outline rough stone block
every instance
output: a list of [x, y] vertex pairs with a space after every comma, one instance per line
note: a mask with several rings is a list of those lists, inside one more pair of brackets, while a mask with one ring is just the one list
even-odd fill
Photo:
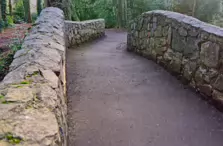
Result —
[[[127, 48], [131, 48], [131, 50], [143, 55], [145, 57], [152, 59], [166, 68], [171, 72], [175, 73], [184, 80], [192, 87], [201, 93], [207, 96], [212, 96], [215, 101], [223, 107], [223, 37], [223, 29], [203, 22], [195, 18], [174, 12], [165, 11], [159, 10], [144, 13], [140, 16], [134, 21], [134, 28], [132, 27], [129, 33], [130, 34], [134, 32], [130, 39], [128, 39]], [[147, 35], [142, 36], [141, 34], [146, 30], [149, 31], [148, 40]], [[135, 29], [141, 27], [143, 21], [143, 29]]]
[[218, 67], [219, 63], [219, 57], [220, 46], [218, 44], [210, 42], [209, 40], [208, 42], [206, 42], [201, 45], [201, 49], [200, 56], [202, 63], [208, 67], [214, 68]]
[[66, 145], [67, 134], [66, 113], [67, 113], [65, 101], [65, 88], [62, 88], [66, 82], [61, 82], [65, 79], [60, 74], [61, 70], [64, 70], [65, 51], [64, 28], [64, 16], [61, 9], [49, 7], [42, 11], [30, 33], [25, 39], [21, 50], [16, 53], [13, 61], [10, 67], [10, 72], [5, 77], [1, 84], [0, 89], [1, 98], [0, 101], [0, 145], [12, 145], [6, 137], [9, 132], [11, 137], [15, 137], [16, 142], [20, 145], [26, 146], [61, 145]]

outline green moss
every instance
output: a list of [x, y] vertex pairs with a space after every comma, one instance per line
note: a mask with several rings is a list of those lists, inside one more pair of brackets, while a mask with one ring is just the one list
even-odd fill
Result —
[[23, 140], [19, 137], [12, 136], [14, 135], [10, 133], [9, 133], [8, 134], [7, 133], [5, 137], [9, 143], [14, 144], [18, 144]]
[[25, 76], [28, 78], [29, 78], [32, 76], [30, 75]]
[[30, 81], [24, 81], [20, 82], [20, 84], [30, 84], [32, 82]]
[[24, 108], [26, 109], [30, 109], [33, 108], [32, 105], [28, 105]]
[[30, 77], [39, 75], [39, 71], [36, 71], [34, 72], [30, 75], [25, 76], [29, 78], [30, 78]]
[[36, 71], [31, 75], [35, 76], [39, 74], [39, 71]]
[[12, 101], [8, 101], [4, 100], [3, 102], [2, 100], [2, 104], [6, 104], [15, 103]]
[[13, 135], [11, 133], [7, 133], [9, 134], [5, 134], [7, 135], [5, 136], [7, 140], [9, 140], [13, 139]]
[[8, 102], [6, 101], [2, 101], [2, 104], [8, 104]]
[[19, 85], [14, 88], [20, 88], [24, 87]]
[[0, 95], [0, 99], [3, 99], [5, 97], [2, 95]]

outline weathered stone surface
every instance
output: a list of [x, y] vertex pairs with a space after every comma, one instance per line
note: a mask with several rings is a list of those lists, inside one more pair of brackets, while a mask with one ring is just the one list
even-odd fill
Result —
[[201, 45], [201, 49], [200, 56], [202, 63], [208, 67], [211, 67], [216, 68], [218, 66], [219, 62], [219, 54], [220, 48], [218, 44], [213, 43], [209, 41], [209, 42], [204, 43]]
[[[150, 11], [142, 14], [137, 20], [133, 21], [134, 25], [129, 31], [127, 42], [127, 48], [132, 48], [128, 50], [134, 51], [140, 54], [155, 61], [165, 67], [171, 72], [177, 73], [186, 83], [189, 83], [191, 87], [196, 88], [196, 90], [205, 95], [212, 97], [217, 95], [212, 93], [214, 89], [216, 93], [217, 91], [222, 94], [223, 92], [223, 79], [222, 75], [223, 71], [223, 29], [212, 25], [207, 24], [195, 18], [181, 14], [173, 12], [158, 10], [154, 11]], [[139, 38], [139, 34], [146, 32], [144, 31], [149, 31], [148, 36], [140, 37]], [[140, 29], [136, 30], [136, 28], [140, 26], [146, 26]], [[217, 100], [223, 105], [222, 100]]]
[[174, 52], [170, 49], [168, 49], [164, 55], [164, 58], [167, 63], [169, 63], [172, 59], [174, 55]]
[[168, 68], [175, 73], [180, 73], [181, 72], [182, 60], [182, 54], [180, 53], [175, 53], [174, 52], [173, 57], [171, 60]]
[[199, 51], [198, 42], [199, 42], [196, 38], [192, 37], [188, 37], [186, 41], [186, 46], [183, 51], [184, 57], [192, 59], [198, 59], [199, 57]]
[[189, 33], [190, 36], [195, 37], [197, 36], [199, 32], [194, 28], [191, 28], [188, 33]]
[[10, 144], [5, 141], [0, 141], [0, 146], [10, 146]]
[[41, 72], [43, 76], [49, 83], [52, 88], [57, 88], [58, 86], [59, 79], [58, 78], [55, 73], [51, 70], [41, 70]]
[[214, 90], [212, 94], [214, 100], [221, 104], [223, 104], [223, 93], [216, 90]]
[[198, 87], [201, 93], [207, 96], [211, 96], [212, 94], [212, 89], [211, 85], [203, 84], [205, 85], [199, 85]]
[[185, 28], [181, 27], [180, 27], [178, 31], [180, 35], [185, 37], [186, 35], [187, 37], [187, 30]]
[[5, 96], [5, 100], [9, 102], [25, 102], [30, 100], [34, 98], [35, 94], [35, 90], [34, 92], [33, 89], [29, 87], [24, 87], [20, 85], [20, 86], [13, 88], [9, 88], [6, 95]]
[[190, 81], [193, 75], [196, 70], [197, 64], [195, 61], [188, 61], [188, 59], [184, 65], [183, 70], [183, 77]]
[[38, 146], [55, 145], [53, 146], [62, 145], [67, 145], [66, 139], [67, 135], [67, 128], [66, 117], [67, 111], [65, 95], [66, 91], [65, 70], [65, 52], [64, 27], [64, 17], [63, 13], [60, 9], [51, 7], [43, 10], [37, 20], [29, 35], [25, 39], [21, 50], [16, 53], [13, 61], [10, 67], [10, 71], [1, 83], [0, 90], [1, 97], [0, 100], [0, 136], [3, 135], [3, 138], [0, 139], [0, 145], [13, 145], [5, 137], [9, 132], [14, 137], [19, 138], [18, 145], [25, 146]]
[[207, 71], [205, 75], [204, 73], [204, 78], [205, 82], [210, 83], [212, 84], [214, 81], [214, 79], [216, 79], [218, 75], [218, 71], [217, 70], [212, 68], [213, 69], [209, 69], [208, 72]]
[[56, 91], [51, 88], [50, 86], [46, 85], [41, 85], [38, 90], [39, 90], [39, 91], [37, 95], [38, 99], [39, 99], [43, 101], [44, 101], [45, 105], [48, 107], [52, 108], [52, 109], [56, 107], [57, 105], [57, 99], [58, 99]]
[[66, 42], [68, 47], [78, 45], [85, 42], [89, 41], [93, 39], [98, 38], [104, 35], [105, 31], [105, 20], [103, 19], [97, 19], [95, 20], [91, 20], [79, 22], [75, 21], [76, 22], [70, 21], [65, 21], [65, 25], [66, 37], [65, 35]]
[[223, 74], [221, 74], [221, 76], [220, 74], [213, 85], [217, 90], [222, 91], [223, 91]]
[[207, 69], [200, 66], [197, 70], [195, 74], [194, 79], [197, 85], [200, 85], [204, 83], [204, 76], [207, 72]]
[[158, 26], [155, 31], [154, 34], [155, 37], [162, 37], [163, 31], [162, 30], [162, 26]]
[[[43, 145], [44, 143], [43, 139], [48, 139], [49, 141], [49, 145], [51, 145], [55, 144], [57, 139], [58, 139], [58, 132], [59, 126], [58, 128], [57, 120], [55, 116], [48, 108], [36, 109], [29, 108], [31, 109], [25, 109], [18, 114], [19, 113], [12, 112], [8, 118], [4, 120], [1, 124], [1, 126], [5, 125], [3, 126], [5, 127], [0, 127], [0, 132], [2, 135], [3, 134], [11, 133], [15, 136], [20, 138], [21, 140], [20, 144], [22, 145], [26, 145], [28, 143], [32, 142], [36, 144]], [[5, 132], [3, 133], [2, 134], [1, 132]]]
[[[11, 137], [16, 138], [18, 145], [25, 146], [67, 146], [67, 125], [66, 118], [67, 114], [66, 83], [66, 70], [65, 66], [66, 56], [65, 51], [67, 46], [76, 45], [104, 35], [105, 23], [103, 19], [85, 21], [83, 22], [78, 22], [64, 21], [64, 16], [62, 11], [57, 8], [49, 7], [42, 11], [30, 33], [26, 37], [22, 46], [22, 49], [16, 52], [14, 59], [10, 67], [10, 72], [5, 77], [0, 86], [0, 145], [13, 145], [6, 137], [9, 132]], [[147, 37], [147, 30], [140, 33], [142, 38]], [[136, 42], [142, 44], [146, 41]], [[143, 24], [143, 19], [141, 19]]]
[[177, 52], [181, 52], [180, 53], [184, 51], [187, 47], [186, 38], [182, 36], [175, 30], [173, 30], [172, 37], [172, 50], [173, 50]]

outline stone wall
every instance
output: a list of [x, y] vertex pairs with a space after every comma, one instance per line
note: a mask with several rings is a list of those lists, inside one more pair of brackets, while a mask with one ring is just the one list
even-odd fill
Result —
[[67, 129], [66, 116], [67, 110], [65, 93], [66, 91], [65, 84], [66, 86], [65, 73], [65, 51], [64, 28], [64, 17], [63, 12], [59, 9], [51, 7], [43, 10], [40, 16], [33, 27], [29, 35], [25, 39], [21, 50], [17, 51], [14, 57], [14, 59], [10, 67], [10, 72], [5, 77], [0, 86], [0, 145], [5, 146], [17, 144], [23, 146], [57, 146], [66, 145]]
[[144, 13], [136, 19], [131, 25], [128, 35], [128, 50], [133, 51], [147, 58], [152, 59], [163, 66], [171, 72], [178, 76], [183, 81], [199, 91], [205, 97], [216, 103], [218, 107], [222, 107], [223, 103], [223, 29], [200, 21], [195, 18], [172, 12], [158, 10]]
[[83, 43], [100, 37], [104, 35], [105, 31], [105, 23], [104, 19], [95, 19], [97, 20], [80, 21], [82, 22], [72, 21], [65, 21], [66, 39], [68, 47], [79, 45]]

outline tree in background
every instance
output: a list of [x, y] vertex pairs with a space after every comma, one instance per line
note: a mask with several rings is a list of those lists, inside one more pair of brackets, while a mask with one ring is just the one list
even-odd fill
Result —
[[75, 13], [80, 20], [85, 20], [99, 18], [104, 18], [106, 21], [106, 27], [116, 27], [120, 28], [127, 27], [129, 22], [135, 18], [142, 13], [148, 11], [160, 9], [163, 10], [167, 10], [174, 11], [195, 17], [203, 21], [208, 22], [213, 22], [213, 19], [218, 19], [223, 16], [220, 15], [220, 3], [223, 0], [72, 0], [73, 3], [75, 3]]
[[1, 8], [2, 6], [0, 1], [0, 34], [2, 32], [3, 26], [2, 11]]
[[9, 15], [12, 16], [12, 0], [8, 0], [9, 11]]
[[44, 0], [44, 3], [45, 7], [57, 7], [63, 10], [65, 15], [65, 17], [67, 20], [71, 20], [72, 18], [72, 4], [71, 0]]
[[48, 0], [44, 0], [44, 7], [49, 7], [49, 5]]
[[42, 0], [37, 0], [37, 5], [36, 3], [37, 7], [37, 14], [39, 15], [42, 9]]
[[220, 4], [219, 9], [220, 7], [220, 12], [215, 15], [212, 21], [212, 24], [217, 25], [221, 27], [223, 27], [223, 0]]
[[13, 18], [15, 23], [19, 23], [25, 20], [24, 10], [23, 1], [24, 0], [17, 0], [14, 4], [13, 14]]
[[76, 21], [80, 21], [79, 16], [78, 18], [77, 12], [75, 8], [75, 1], [73, 0], [71, 2], [71, 20]]
[[71, 0], [63, 0], [62, 3], [62, 9], [64, 12], [66, 21], [67, 20], [71, 20], [72, 18], [72, 11], [71, 13], [72, 9], [72, 4]]
[[2, 17], [3, 21], [6, 21], [7, 11], [6, 12], [7, 8], [7, 5], [6, 0], [1, 0], [1, 9]]
[[30, 8], [30, 0], [23, 0], [24, 11], [25, 17], [25, 21], [29, 23], [32, 23], [31, 11]]
[[[39, 14], [42, 8], [42, 3], [44, 3], [45, 7], [51, 7], [49, 6], [57, 7], [63, 10], [66, 18], [68, 20], [80, 21], [85, 20], [100, 18], [104, 18], [106, 21], [106, 27], [111, 28], [111, 27], [122, 28], [126, 28], [131, 21], [144, 12], [158, 9], [174, 11], [195, 17], [203, 21], [221, 26], [223, 18], [223, 13], [221, 8], [223, 4], [222, 0], [43, 0], [37, 0], [37, 13]], [[16, 4], [12, 14], [14, 19], [21, 18], [27, 22], [31, 22], [30, 4], [30, 0], [15, 0]], [[9, 17], [6, 12], [6, 0], [1, 0], [1, 6], [2, 18], [6, 23]], [[11, 0], [8, 0], [9, 4], [8, 11], [11, 16], [10, 8]], [[17, 22], [22, 22], [20, 21], [14, 21]]]

